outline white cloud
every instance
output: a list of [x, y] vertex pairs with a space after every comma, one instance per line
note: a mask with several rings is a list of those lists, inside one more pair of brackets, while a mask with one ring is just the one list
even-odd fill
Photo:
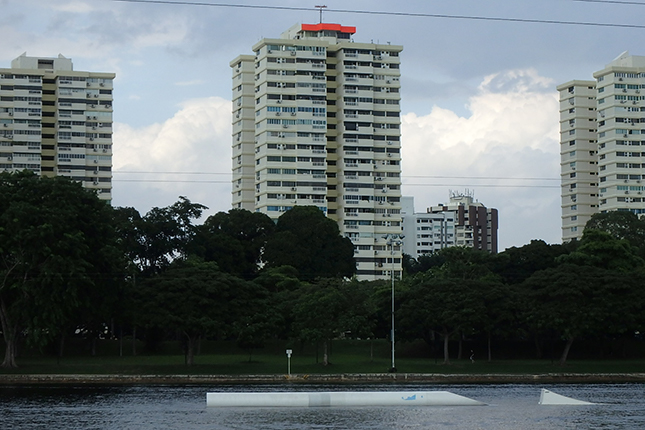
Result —
[[204, 84], [206, 82], [203, 80], [194, 80], [190, 81], [177, 82], [173, 85], [180, 86], [191, 86]]
[[231, 132], [230, 123], [230, 101], [217, 97], [185, 101], [175, 115], [164, 122], [136, 129], [124, 124], [115, 124], [114, 143], [114, 206], [135, 206], [142, 214], [154, 206], [166, 206], [175, 202], [180, 195], [186, 196], [192, 201], [209, 206], [212, 212], [230, 209]]
[[[500, 210], [500, 250], [510, 246], [521, 246], [533, 239], [543, 239], [549, 242], [559, 242], [559, 191], [558, 106], [556, 93], [543, 91], [546, 80], [531, 71], [510, 71], [486, 78], [468, 104], [470, 116], [462, 117], [449, 110], [435, 106], [429, 115], [421, 116], [411, 113], [402, 117], [404, 195], [415, 195], [417, 210], [447, 200], [449, 190], [473, 189], [483, 204]], [[210, 207], [209, 213], [230, 209], [230, 101], [217, 97], [190, 100], [184, 103], [175, 115], [164, 122], [136, 129], [124, 124], [116, 124], [114, 167], [115, 171], [114, 204], [118, 206], [133, 206], [143, 213], [152, 207], [172, 204], [181, 195]], [[119, 172], [158, 172], [145, 174], [128, 174]], [[554, 180], [535, 180], [526, 178], [550, 178]]]
[[[55, 2], [38, 0], [23, 0], [25, 10], [30, 10], [30, 15], [14, 15], [11, 23], [0, 26], [0, 35], [2, 40], [11, 41], [0, 46], [0, 57], [13, 58], [25, 50], [30, 55], [50, 56], [62, 53], [69, 58], [75, 57], [100, 61], [102, 65], [108, 65], [110, 70], [119, 72], [119, 65], [125, 55], [141, 55], [142, 52], [157, 48], [165, 49], [184, 44], [194, 24], [192, 19], [186, 11], [171, 14], [157, 8], [143, 7], [134, 7], [116, 2], [96, 2], [77, 0]], [[45, 20], [47, 25], [25, 26], [29, 21]]]
[[[448, 189], [458, 191], [467, 188], [473, 190], [485, 206], [498, 208], [500, 212], [500, 247], [520, 246], [537, 237], [554, 243], [559, 241], [560, 231], [558, 115], [557, 93], [543, 91], [553, 83], [531, 70], [511, 70], [486, 77], [479, 88], [479, 92], [471, 98], [467, 107], [472, 115], [461, 117], [449, 110], [434, 106], [430, 114], [421, 117], [411, 113], [402, 117], [404, 194], [414, 194], [417, 210], [448, 200]], [[552, 180], [530, 180], [526, 178], [551, 178]]]
[[58, 2], [51, 5], [52, 9], [68, 13], [76, 13], [83, 14], [88, 13], [94, 10], [92, 5], [87, 2], [79, 0], [74, 0], [72, 1], [62, 2]]

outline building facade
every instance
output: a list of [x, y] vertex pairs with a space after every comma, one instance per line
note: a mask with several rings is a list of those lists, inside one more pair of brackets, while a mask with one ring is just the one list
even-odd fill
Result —
[[630, 211], [639, 215], [645, 213], [644, 187], [645, 171], [645, 86], [645, 56], [632, 56], [626, 51], [601, 70], [593, 74], [595, 81], [571, 81], [557, 87], [560, 95], [560, 130], [562, 202], [562, 237], [564, 241], [581, 238], [585, 224], [594, 213], [612, 211]]
[[72, 61], [60, 55], [55, 58], [29, 57], [24, 54], [11, 62], [11, 68], [0, 68], [0, 171], [18, 171], [27, 169], [43, 176], [66, 176], [82, 183], [85, 188], [96, 190], [101, 200], [112, 201], [112, 144], [113, 80], [116, 74], [74, 71]]
[[404, 234], [403, 245], [403, 252], [411, 256], [415, 259], [424, 255], [428, 255], [447, 247], [455, 246], [455, 213], [451, 211], [444, 211], [437, 213], [419, 212], [415, 212], [414, 205], [414, 198], [409, 196], [402, 196], [402, 203], [403, 231]]
[[447, 247], [462, 246], [474, 248], [494, 253], [498, 253], [498, 209], [488, 208], [474, 199], [474, 194], [467, 190], [463, 193], [450, 191], [450, 202], [427, 208], [426, 212], [415, 212], [413, 197], [403, 197], [403, 225], [404, 237], [403, 252], [415, 258], [435, 252]]
[[353, 241], [359, 279], [378, 279], [391, 276], [392, 267], [397, 277], [401, 270], [401, 250], [399, 245], [387, 239], [401, 233], [400, 53], [403, 47], [389, 44], [355, 43], [352, 38], [357, 29], [336, 24], [319, 23], [314, 25], [297, 24], [275, 39], [263, 39], [252, 47], [255, 55], [240, 55], [231, 62], [233, 84], [232, 181], [232, 207], [265, 213], [274, 220], [295, 205], [314, 205], [339, 224], [341, 233]]
[[495, 208], [488, 208], [474, 198], [474, 193], [466, 189], [465, 193], [450, 191], [449, 200], [449, 204], [441, 204], [428, 208], [427, 212], [431, 214], [450, 214], [454, 219], [454, 246], [465, 246], [494, 253], [498, 253], [498, 210]]
[[585, 225], [592, 215], [598, 211], [598, 163], [596, 85], [594, 81], [576, 81], [568, 82], [558, 87], [560, 103], [560, 144], [562, 231], [563, 242], [581, 237]]

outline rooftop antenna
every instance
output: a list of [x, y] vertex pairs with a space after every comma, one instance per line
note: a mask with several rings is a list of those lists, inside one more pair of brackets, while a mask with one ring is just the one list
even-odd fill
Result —
[[317, 5], [314, 7], [319, 9], [320, 17], [320, 23], [324, 22], [323, 21], [323, 9], [327, 8], [327, 6], [325, 5]]

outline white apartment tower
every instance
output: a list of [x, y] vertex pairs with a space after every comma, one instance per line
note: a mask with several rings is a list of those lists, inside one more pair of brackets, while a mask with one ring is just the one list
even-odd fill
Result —
[[74, 71], [71, 60], [60, 55], [56, 58], [28, 57], [24, 54], [11, 62], [11, 68], [0, 68], [0, 171], [18, 171], [27, 169], [43, 176], [66, 176], [81, 182], [85, 188], [96, 190], [101, 200], [112, 201], [112, 91], [115, 74]]
[[562, 238], [565, 242], [574, 239], [580, 238], [585, 225], [592, 215], [598, 211], [598, 161], [596, 93], [595, 81], [579, 81], [575, 80], [558, 86], [560, 105], [561, 202], [562, 214]]
[[398, 277], [401, 269], [401, 248], [390, 237], [401, 233], [400, 53], [403, 47], [389, 44], [357, 43], [351, 39], [357, 29], [336, 24], [297, 24], [275, 39], [263, 39], [253, 46], [254, 55], [241, 55], [231, 62], [233, 83], [232, 188], [232, 207], [261, 212], [275, 219], [295, 205], [314, 205], [339, 224], [341, 233], [353, 240], [359, 279], [376, 279], [390, 277], [392, 268]]
[[630, 211], [639, 215], [645, 213], [644, 187], [645, 171], [645, 124], [645, 89], [645, 56], [632, 56], [625, 52], [601, 70], [593, 74], [595, 81], [571, 81], [557, 87], [560, 95], [562, 206], [562, 236], [564, 241], [580, 238], [586, 222], [594, 213], [612, 211]]

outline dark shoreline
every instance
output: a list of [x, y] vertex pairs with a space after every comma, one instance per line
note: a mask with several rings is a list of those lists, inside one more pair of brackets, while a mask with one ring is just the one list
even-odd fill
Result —
[[383, 373], [377, 374], [279, 375], [140, 375], [36, 374], [0, 374], [0, 386], [15, 385], [210, 385], [304, 383], [310, 384], [367, 383], [384, 383], [407, 384], [425, 383], [438, 384], [518, 384], [567, 383], [645, 383], [645, 373], [598, 374], [554, 373], [524, 375], [516, 374], [432, 374], [406, 373]]

